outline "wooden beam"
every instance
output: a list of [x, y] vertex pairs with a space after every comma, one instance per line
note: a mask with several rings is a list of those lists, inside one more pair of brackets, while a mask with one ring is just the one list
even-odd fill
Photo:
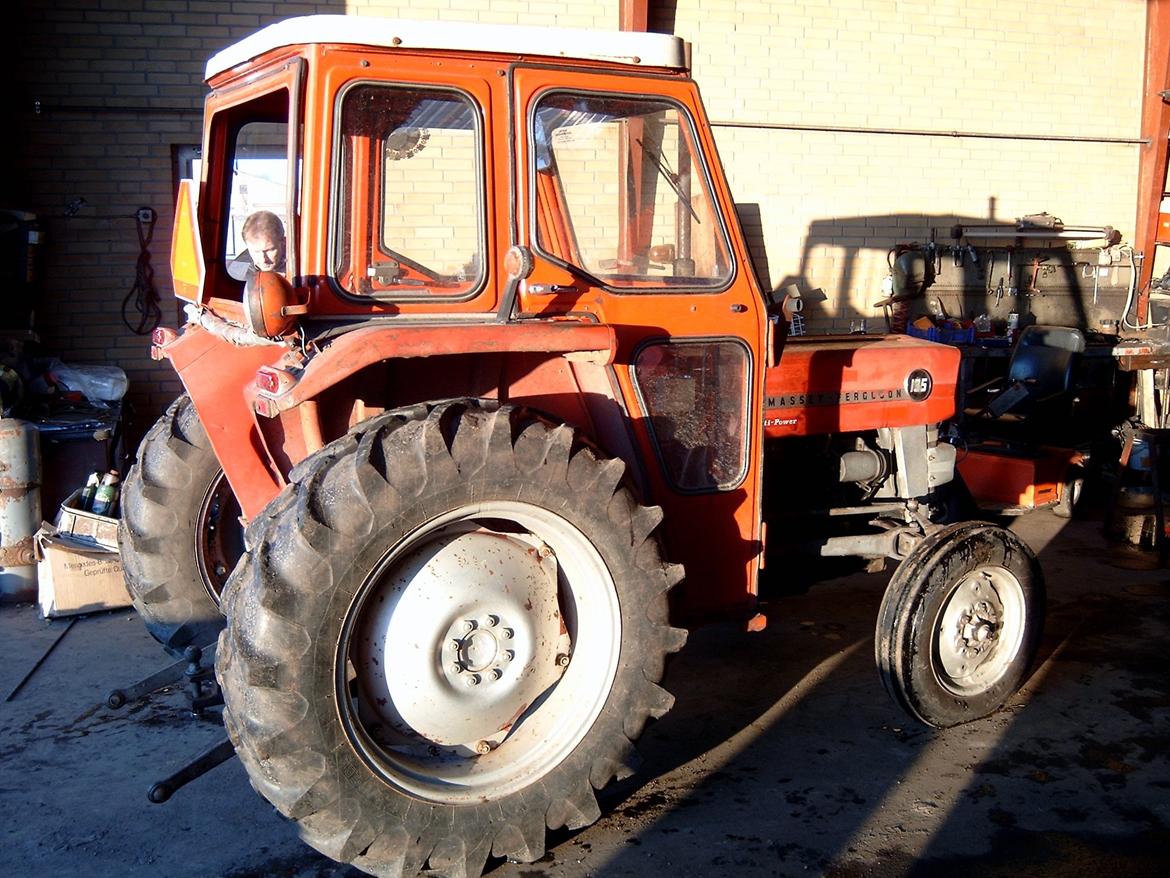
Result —
[[1162, 92], [1170, 88], [1170, 0], [1147, 0], [1145, 76], [1140, 135], [1149, 142], [1140, 148], [1137, 217], [1135, 229], [1135, 248], [1145, 254], [1137, 285], [1142, 292], [1138, 302], [1138, 321], [1145, 321], [1148, 309], [1148, 287], [1154, 268], [1154, 252], [1159, 220], [1159, 207], [1166, 184], [1168, 136], [1170, 132], [1170, 103], [1163, 99]]
[[619, 26], [622, 31], [646, 32], [648, 27], [648, 16], [649, 0], [619, 0]]

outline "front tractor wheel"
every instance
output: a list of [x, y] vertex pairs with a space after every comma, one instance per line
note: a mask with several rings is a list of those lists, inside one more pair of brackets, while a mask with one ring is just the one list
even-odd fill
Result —
[[1000, 708], [1022, 683], [1036, 653], [1042, 633], [1045, 609], [1045, 591], [1041, 569], [1032, 551], [1010, 531], [984, 522], [966, 522], [945, 527], [924, 539], [901, 564], [890, 581], [879, 612], [875, 642], [877, 666], [888, 693], [912, 715], [931, 726], [945, 728], [986, 716]]
[[593, 789], [632, 772], [632, 744], [648, 718], [663, 715], [673, 700], [659, 685], [667, 655], [681, 647], [686, 635], [668, 624], [666, 592], [682, 572], [662, 562], [654, 532], [662, 514], [637, 504], [622, 483], [623, 464], [600, 458], [566, 426], [551, 424], [521, 409], [458, 402], [388, 413], [367, 423], [297, 466], [290, 486], [253, 523], [247, 553], [224, 595], [228, 621], [216, 662], [226, 701], [225, 721], [256, 789], [299, 825], [304, 840], [325, 854], [374, 873], [412, 875], [425, 868], [450, 875], [478, 875], [489, 855], [531, 862], [543, 854], [546, 827], [582, 828], [600, 815]]

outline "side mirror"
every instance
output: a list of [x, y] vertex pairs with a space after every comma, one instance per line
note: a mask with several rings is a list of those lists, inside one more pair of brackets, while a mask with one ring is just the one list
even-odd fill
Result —
[[297, 322], [296, 317], [307, 313], [307, 302], [300, 302], [297, 292], [284, 275], [274, 271], [251, 271], [246, 281], [243, 300], [245, 320], [249, 331], [266, 338], [276, 339], [288, 335]]

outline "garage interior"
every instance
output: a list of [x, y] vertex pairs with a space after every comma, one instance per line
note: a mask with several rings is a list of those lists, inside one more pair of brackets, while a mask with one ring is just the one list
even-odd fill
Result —
[[[185, 387], [166, 359], [152, 359], [152, 330], [182, 327], [188, 318], [173, 293], [171, 238], [180, 179], [200, 173], [207, 58], [264, 26], [295, 15], [333, 14], [669, 33], [689, 41], [691, 74], [701, 89], [755, 277], [786, 336], [788, 356], [827, 337], [907, 337], [942, 343], [957, 356], [955, 411], [938, 432], [955, 450], [954, 516], [994, 521], [1032, 548], [1047, 582], [1047, 622], [1028, 678], [1000, 711], [961, 726], [933, 730], [900, 712], [874, 672], [874, 623], [892, 570], [882, 563], [789, 554], [804, 533], [822, 475], [819, 447], [764, 452], [771, 485], [762, 503], [772, 526], [757, 612], [745, 623], [696, 626], [663, 680], [676, 706], [640, 738], [641, 770], [600, 792], [601, 820], [582, 830], [553, 829], [536, 863], [488, 860], [488, 875], [534, 876], [689, 874], [925, 875], [974, 867], [998, 875], [1164, 875], [1167, 863], [1170, 582], [1166, 511], [1170, 450], [1170, 1], [917, 3], [908, 1], [718, 3], [607, 0], [566, 10], [558, 4], [426, 0], [409, 6], [385, 0], [283, 4], [218, 0], [20, 0], [15, 8], [20, 60], [9, 102], [20, 136], [5, 139], [0, 197], [0, 270], [7, 302], [0, 312], [4, 525], [0, 742], [0, 801], [11, 814], [0, 859], [9, 872], [186, 876], [363, 875], [303, 845], [291, 824], [254, 793], [224, 734], [213, 674], [202, 656], [168, 657], [129, 606], [118, 558], [116, 494], [142, 440]], [[63, 552], [76, 551], [103, 593], [72, 592]], [[785, 404], [769, 398], [764, 414], [785, 420]]]

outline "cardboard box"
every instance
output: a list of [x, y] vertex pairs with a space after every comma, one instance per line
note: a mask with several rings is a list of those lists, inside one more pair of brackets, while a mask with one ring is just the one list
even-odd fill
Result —
[[61, 504], [56, 521], [57, 531], [72, 538], [76, 541], [92, 544], [116, 551], [118, 547], [117, 534], [119, 519], [100, 515], [79, 509], [81, 490], [76, 490]]
[[45, 619], [125, 607], [132, 603], [125, 586], [119, 553], [59, 535], [51, 525], [45, 525], [37, 533], [35, 539], [39, 585], [38, 595], [41, 614]]

